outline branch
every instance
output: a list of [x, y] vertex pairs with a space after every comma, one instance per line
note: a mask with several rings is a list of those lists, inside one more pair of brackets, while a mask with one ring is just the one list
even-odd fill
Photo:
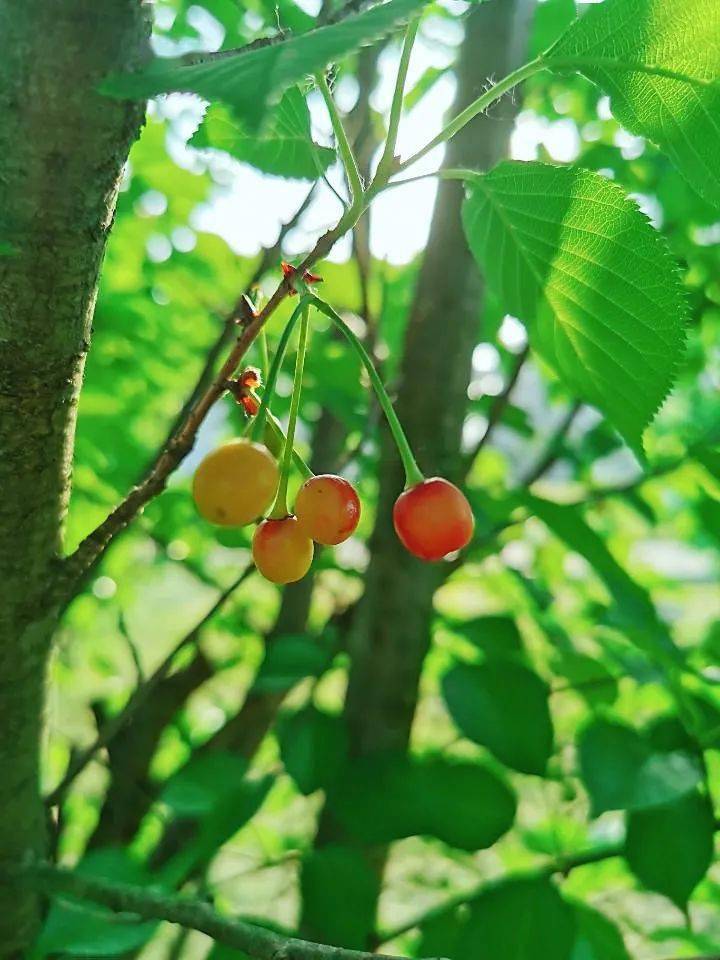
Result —
[[61, 802], [68, 788], [93, 758], [97, 752], [107, 746], [132, 719], [135, 713], [162, 680], [168, 675], [179, 653], [187, 646], [195, 642], [199, 633], [224, 604], [232, 594], [255, 570], [252, 564], [227, 588], [222, 592], [213, 605], [195, 626], [176, 645], [151, 675], [137, 686], [124, 708], [99, 731], [93, 743], [77, 756], [58, 785], [45, 799], [46, 806], [53, 806]]
[[[263, 309], [244, 326], [228, 357], [207, 388], [190, 408], [184, 421], [171, 438], [160, 451], [143, 479], [91, 534], [83, 540], [74, 552], [62, 562], [54, 599], [61, 605], [73, 596], [80, 581], [99, 560], [117, 535], [131, 523], [148, 503], [164, 489], [170, 476], [193, 447], [198, 430], [216, 401], [225, 393], [226, 385], [268, 319], [291, 292], [290, 282], [284, 277]], [[298, 267], [299, 274], [328, 253], [338, 239], [353, 226], [362, 211], [362, 207], [353, 205], [343, 216], [336, 226], [319, 238], [313, 250]]]
[[547, 472], [556, 463], [560, 456], [561, 443], [582, 406], [581, 402], [575, 402], [568, 410], [556, 429], [551, 435], [536, 462], [527, 469], [519, 481], [518, 486], [523, 487], [530, 487]]
[[495, 399], [490, 409], [488, 417], [488, 424], [485, 432], [475, 447], [467, 456], [466, 461], [468, 469], [491, 438], [507, 407], [512, 393], [519, 378], [520, 374], [529, 355], [529, 348], [525, 348], [518, 357], [503, 390]]
[[50, 894], [69, 896], [74, 899], [89, 900], [119, 913], [133, 914], [144, 920], [161, 920], [204, 933], [216, 942], [241, 951], [258, 960], [400, 960], [400, 958], [345, 949], [284, 936], [266, 928], [240, 920], [232, 920], [221, 916], [205, 903], [187, 898], [165, 894], [155, 890], [84, 876], [73, 871], [42, 862], [35, 862], [22, 867], [4, 871], [4, 877]]
[[632, 480], [616, 484], [589, 488], [583, 497], [574, 502], [572, 505], [589, 506], [601, 499], [635, 493], [646, 483], [666, 476], [685, 466], [688, 461], [686, 457], [675, 460], [670, 460], [651, 468], [648, 472], [641, 474]]

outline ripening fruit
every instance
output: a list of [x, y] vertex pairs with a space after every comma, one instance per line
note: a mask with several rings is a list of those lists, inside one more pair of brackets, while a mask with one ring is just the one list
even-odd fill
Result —
[[393, 517], [395, 529], [403, 545], [415, 556], [428, 561], [440, 560], [448, 554], [461, 549], [471, 540], [474, 529], [474, 519], [469, 502], [461, 491], [447, 480], [438, 477], [427, 479], [405, 491], [399, 496], [394, 506]]
[[239, 439], [223, 445], [204, 458], [194, 474], [192, 493], [198, 510], [205, 519], [223, 526], [243, 526], [263, 515], [273, 501], [279, 483], [279, 472], [277, 462], [265, 446], [245, 439]]
[[298, 492], [295, 503], [295, 514], [302, 529], [312, 540], [324, 545], [336, 545], [345, 541], [353, 534], [359, 522], [361, 509], [359, 497], [353, 486], [345, 479], [336, 475], [318, 475], [307, 480]]
[[312, 541], [301, 529], [296, 517], [290, 516], [282, 519], [267, 519], [258, 526], [253, 537], [252, 552], [254, 561], [259, 571], [267, 580], [279, 584], [287, 584], [301, 579], [308, 571], [312, 561], [314, 549]]

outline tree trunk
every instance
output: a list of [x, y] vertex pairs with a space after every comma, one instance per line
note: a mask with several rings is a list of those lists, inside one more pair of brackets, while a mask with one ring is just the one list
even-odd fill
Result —
[[[112, 102], [94, 92], [99, 80], [110, 71], [131, 68], [145, 55], [148, 30], [147, 11], [140, 0], [0, 0], [0, 490], [0, 811], [0, 860], [13, 860], [44, 847], [44, 814], [38, 783], [45, 668], [57, 612], [47, 600], [60, 555], [62, 526], [68, 503], [76, 406], [89, 340], [98, 273], [111, 223], [119, 180], [129, 147], [141, 127], [142, 105]], [[0, 958], [24, 955], [38, 923], [39, 907], [33, 893], [0, 887]]]
[[[459, 445], [466, 411], [472, 349], [479, 338], [483, 293], [482, 282], [463, 235], [460, 216], [463, 188], [457, 181], [440, 183], [427, 249], [407, 330], [396, 408], [423, 471], [460, 481], [464, 469]], [[353, 750], [357, 755], [406, 748], [416, 705], [418, 680], [430, 639], [429, 630], [434, 593], [446, 575], [444, 566], [424, 563], [409, 556], [396, 537], [392, 522], [392, 507], [404, 484], [402, 467], [386, 432], [377, 521], [371, 543], [372, 557], [366, 579], [366, 591], [353, 630], [351, 646], [352, 661], [346, 710]], [[532, 0], [508, 0], [481, 6], [470, 15], [457, 72], [458, 90], [453, 114], [477, 97], [488, 77], [502, 77], [523, 60]], [[509, 98], [494, 109], [491, 116], [474, 119], [448, 146], [446, 165], [489, 169], [506, 154], [516, 105]]]
[[[349, 645], [351, 665], [345, 713], [353, 756], [360, 757], [387, 751], [405, 751], [409, 743], [423, 662], [429, 647], [433, 596], [447, 575], [445, 564], [425, 564], [406, 553], [393, 530], [392, 507], [405, 482], [402, 467], [387, 430], [384, 430], [377, 518], [371, 541], [371, 559], [366, 576], [365, 591], [352, 626]], [[421, 467], [429, 475], [441, 475], [460, 482], [464, 473], [460, 442], [466, 410], [472, 351], [479, 338], [484, 286], [464, 237], [460, 214], [464, 188], [457, 182], [440, 182], [426, 251], [406, 333], [396, 408]], [[470, 14], [456, 72], [458, 85], [453, 115], [480, 95], [488, 77], [502, 77], [523, 60], [534, 0], [505, 0], [480, 6]], [[447, 147], [446, 166], [488, 169], [506, 155], [515, 109], [513, 101], [506, 100], [494, 108], [491, 116], [474, 119]], [[322, 817], [318, 839], [320, 843], [335, 841], [343, 833], [328, 811]], [[374, 870], [383, 871], [384, 853], [368, 850], [368, 859]]]

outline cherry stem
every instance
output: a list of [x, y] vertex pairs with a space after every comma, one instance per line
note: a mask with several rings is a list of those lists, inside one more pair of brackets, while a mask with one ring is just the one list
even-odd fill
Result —
[[[267, 419], [264, 435], [265, 444], [276, 457], [281, 457], [286, 440], [286, 435], [277, 419], [269, 412]], [[315, 474], [294, 447], [292, 457], [295, 467], [305, 480], [310, 479]]]
[[275, 502], [270, 514], [270, 519], [282, 519], [290, 515], [287, 503], [287, 491], [289, 476], [293, 458], [294, 438], [299, 410], [306, 350], [307, 346], [309, 326], [309, 309], [307, 298], [303, 298], [299, 306], [301, 317], [300, 333], [297, 351], [291, 403], [282, 461], [280, 481]]
[[274, 355], [272, 364], [268, 373], [260, 405], [254, 421], [251, 437], [255, 442], [263, 442], [268, 412], [273, 398], [278, 376], [284, 359], [288, 344], [296, 323], [305, 305], [306, 300], [302, 299], [291, 315], [284, 329]]
[[372, 360], [360, 340], [340, 316], [325, 302], [313, 294], [308, 294], [308, 299], [317, 309], [334, 322], [337, 327], [357, 352], [367, 372], [381, 407], [386, 417], [406, 474], [406, 488], [422, 482], [425, 478], [416, 461], [409, 443], [381, 379]]
[[266, 330], [264, 326], [259, 333], [259, 342], [261, 357], [261, 364], [262, 376], [266, 379], [268, 378], [270, 366]]

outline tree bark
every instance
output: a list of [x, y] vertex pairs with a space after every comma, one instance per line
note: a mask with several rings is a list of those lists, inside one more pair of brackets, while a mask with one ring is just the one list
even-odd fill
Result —
[[[406, 553], [393, 530], [392, 506], [405, 485], [402, 467], [386, 428], [383, 434], [378, 509], [364, 591], [349, 638], [351, 665], [345, 711], [352, 756], [360, 757], [388, 751], [405, 751], [409, 744], [423, 662], [430, 644], [430, 628], [434, 594], [448, 574], [448, 565], [423, 563]], [[464, 238], [460, 215], [464, 189], [457, 181], [440, 182], [427, 247], [406, 332], [396, 407], [423, 472], [461, 482], [465, 471], [460, 439], [466, 413], [472, 351], [479, 338], [484, 285]], [[470, 14], [456, 72], [458, 87], [452, 116], [480, 95], [488, 77], [502, 77], [523, 61], [534, 0], [505, 0], [480, 6]], [[491, 116], [478, 117], [448, 144], [445, 166], [488, 169], [506, 155], [516, 106], [509, 98], [494, 107]], [[318, 839], [321, 844], [343, 836], [329, 809], [322, 816]], [[372, 867], [382, 873], [385, 853], [375, 850], [366, 853]]]
[[[456, 482], [462, 479], [461, 433], [466, 411], [472, 351], [479, 337], [484, 286], [464, 238], [460, 217], [463, 189], [459, 183], [446, 181], [439, 186], [428, 245], [407, 329], [396, 407], [422, 469], [430, 475], [443, 475]], [[371, 543], [372, 557], [367, 574], [365, 596], [361, 602], [351, 638], [351, 666], [346, 712], [354, 754], [406, 749], [416, 704], [418, 680], [430, 639], [429, 630], [434, 593], [446, 575], [444, 565], [426, 564], [408, 555], [393, 531], [392, 507], [403, 486], [402, 466], [385, 432], [377, 520]], [[487, 77], [501, 77], [523, 61], [532, 3], [527, 0], [485, 4], [470, 15], [457, 71], [458, 90], [453, 114], [463, 108], [480, 94]], [[448, 145], [446, 165], [489, 169], [506, 154], [516, 106], [509, 98], [493, 109], [492, 115], [475, 119]]]
[[[0, 811], [0, 860], [16, 860], [29, 851], [42, 852], [45, 843], [44, 814], [38, 784], [45, 669], [57, 612], [46, 600], [57, 568], [69, 492], [76, 407], [89, 340], [99, 269], [112, 219], [120, 176], [130, 145], [141, 127], [143, 105], [109, 101], [94, 92], [99, 80], [110, 71], [131, 68], [145, 56], [148, 31], [147, 9], [140, 0], [24, 0], [0, 0], [0, 490]], [[38, 923], [39, 909], [35, 894], [3, 885], [0, 889], [0, 958], [24, 955]]]

